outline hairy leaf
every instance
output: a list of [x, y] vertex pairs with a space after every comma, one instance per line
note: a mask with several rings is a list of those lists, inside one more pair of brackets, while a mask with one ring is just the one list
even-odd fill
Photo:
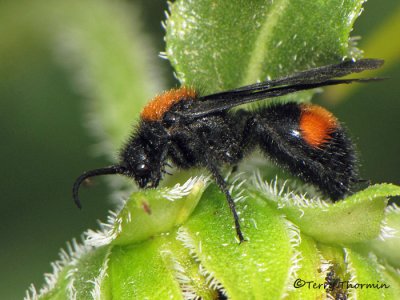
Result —
[[254, 1], [212, 1], [208, 0], [190, 1], [178, 0], [171, 5], [171, 15], [168, 20], [166, 37], [167, 45], [166, 55], [173, 65], [182, 84], [192, 85], [207, 93], [228, 89], [287, 74], [317, 66], [340, 62], [344, 58], [351, 58], [357, 56], [357, 51], [348, 44], [349, 34], [356, 18], [360, 13], [363, 0], [352, 1], [348, 0], [318, 1], [291, 1], [287, 0], [273, 1], [260, 0]]

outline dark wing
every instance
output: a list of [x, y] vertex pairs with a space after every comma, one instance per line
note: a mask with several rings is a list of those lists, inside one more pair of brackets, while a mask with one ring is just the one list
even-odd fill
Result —
[[376, 69], [383, 65], [383, 60], [375, 59], [363, 59], [356, 61], [345, 61], [339, 64], [320, 67], [300, 72], [284, 77], [241, 87], [236, 89], [204, 96], [199, 98], [188, 111], [185, 112], [185, 117], [190, 118], [198, 118], [210, 114], [227, 110], [239, 105], [264, 99], [277, 97], [300, 91], [312, 89], [325, 86], [341, 84], [346, 84], [354, 82], [363, 82], [380, 80], [375, 78], [363, 79], [332, 79], [338, 77], [342, 77], [349, 74], [361, 72], [365, 70]]

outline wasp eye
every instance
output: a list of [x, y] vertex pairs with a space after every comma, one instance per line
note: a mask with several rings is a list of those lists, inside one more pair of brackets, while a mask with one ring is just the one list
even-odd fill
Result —
[[174, 114], [170, 112], [166, 112], [164, 115], [163, 120], [164, 125], [168, 126], [172, 126], [173, 124], [177, 122], [177, 116]]
[[147, 174], [149, 170], [149, 167], [145, 164], [141, 163], [143, 164], [140, 164], [136, 165], [135, 171], [136, 175], [140, 175], [139, 176]]

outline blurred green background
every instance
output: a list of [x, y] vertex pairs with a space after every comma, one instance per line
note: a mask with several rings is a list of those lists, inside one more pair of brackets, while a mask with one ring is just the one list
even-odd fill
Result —
[[[97, 219], [104, 220], [108, 210], [114, 207], [106, 200], [107, 186], [100, 182], [84, 194], [84, 210], [80, 211], [73, 205], [71, 197], [71, 186], [75, 177], [85, 170], [109, 164], [105, 156], [94, 155], [93, 146], [97, 141], [86, 128], [87, 98], [76, 85], [76, 80], [60, 61], [60, 56], [54, 54], [55, 43], [48, 38], [45, 29], [52, 24], [30, 16], [40, 15], [41, 11], [32, 11], [45, 6], [34, 5], [29, 1], [3, 1], [0, 5], [0, 131], [1, 187], [0, 264], [0, 299], [21, 299], [29, 285], [33, 282], [39, 288], [43, 282], [43, 273], [51, 271], [50, 262], [58, 259], [58, 250], [74, 237], [79, 237], [87, 228], [97, 228]], [[357, 21], [352, 36], [362, 36], [358, 46], [365, 51], [365, 57], [377, 57], [387, 59], [386, 68], [378, 75], [391, 77], [384, 82], [362, 86], [354, 90], [330, 90], [316, 100], [330, 108], [348, 127], [356, 142], [361, 156], [362, 176], [375, 182], [392, 182], [400, 184], [399, 168], [400, 164], [400, 98], [400, 37], [400, 5], [398, 0], [370, 1], [364, 4], [364, 12]], [[167, 5], [164, 1], [158, 0], [148, 1], [129, 1], [135, 5], [127, 7], [133, 11], [132, 18], [140, 24], [142, 35], [146, 35], [146, 43], [139, 46], [153, 55], [152, 62], [158, 66], [149, 66], [155, 82], [165, 82], [165, 88], [176, 85], [172, 70], [167, 61], [157, 58], [156, 53], [164, 50], [162, 22]], [[108, 1], [117, 7], [123, 1]], [[155, 90], [161, 91], [162, 87], [156, 85]], [[91, 11], [87, 11], [87, 17], [91, 18]]]

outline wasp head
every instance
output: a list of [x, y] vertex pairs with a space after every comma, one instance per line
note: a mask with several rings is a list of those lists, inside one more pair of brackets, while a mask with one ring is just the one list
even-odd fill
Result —
[[165, 130], [159, 130], [158, 124], [143, 124], [143, 122], [138, 131], [128, 142], [122, 151], [120, 156], [121, 160], [120, 164], [125, 169], [124, 174], [134, 179], [140, 188], [157, 187], [161, 178], [161, 172], [163, 164], [166, 143]]
[[125, 170], [124, 174], [134, 179], [140, 188], [153, 187], [157, 186], [161, 176], [160, 173], [160, 168], [155, 161], [154, 152], [149, 146], [144, 143], [132, 143], [127, 146], [122, 154], [122, 160], [121, 164]]

